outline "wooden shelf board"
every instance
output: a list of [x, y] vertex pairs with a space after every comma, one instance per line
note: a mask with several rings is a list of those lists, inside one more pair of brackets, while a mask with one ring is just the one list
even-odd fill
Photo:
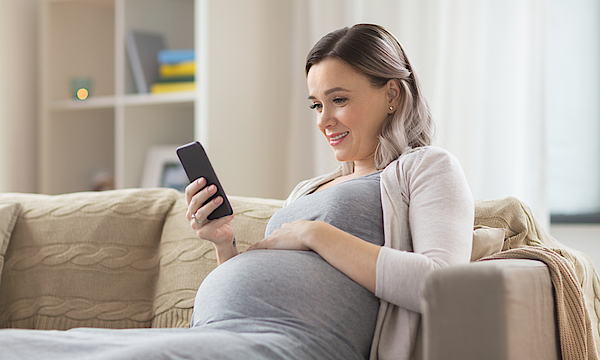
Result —
[[195, 100], [196, 94], [195, 92], [178, 92], [176, 93], [154, 94], [149, 94], [145, 93], [141, 94], [129, 94], [124, 97], [124, 105], [162, 104], [181, 103], [192, 102]]
[[[122, 99], [123, 105], [143, 105], [166, 104], [187, 103], [195, 101], [196, 96], [196, 92], [180, 92], [176, 93], [156, 94], [131, 94], [125, 95]], [[91, 97], [86, 100], [78, 100], [74, 99], [58, 100], [52, 101], [50, 106], [51, 110], [69, 110], [92, 109], [97, 109], [115, 107], [117, 103], [122, 103], [118, 97], [110, 96], [98, 96], [96, 97]]]
[[58, 100], [52, 101], [50, 107], [53, 110], [66, 110], [89, 109], [97, 109], [114, 107], [116, 103], [114, 96], [92, 96], [85, 100], [78, 100], [74, 99]]

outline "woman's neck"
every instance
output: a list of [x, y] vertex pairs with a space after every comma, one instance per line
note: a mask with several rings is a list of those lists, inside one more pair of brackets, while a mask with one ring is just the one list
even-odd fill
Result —
[[370, 160], [372, 161], [360, 161], [362, 162], [355, 161], [354, 164], [354, 170], [352, 174], [353, 176], [357, 177], [367, 175], [376, 171], [377, 171], [374, 160]]

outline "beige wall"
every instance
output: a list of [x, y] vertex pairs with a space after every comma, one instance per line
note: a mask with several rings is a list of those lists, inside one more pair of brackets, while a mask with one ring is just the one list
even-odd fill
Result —
[[0, 192], [16, 191], [21, 192], [36, 192], [36, 149], [37, 89], [36, 85], [37, 61], [37, 0], [0, 0]]
[[285, 168], [284, 163], [290, 95], [290, 43], [291, 0], [254, 0], [248, 1], [216, 0], [210, 2], [209, 49], [209, 113], [210, 133], [209, 155], [227, 193], [231, 195], [278, 198], [287, 196], [284, 189]]

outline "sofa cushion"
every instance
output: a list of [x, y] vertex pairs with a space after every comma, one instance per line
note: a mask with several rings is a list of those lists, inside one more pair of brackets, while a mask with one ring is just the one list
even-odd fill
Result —
[[471, 261], [475, 261], [487, 256], [492, 255], [501, 251], [504, 243], [505, 233], [504, 229], [498, 228], [492, 228], [481, 225], [475, 225], [473, 235], [473, 239]]
[[13, 229], [21, 209], [21, 205], [14, 203], [6, 203], [4, 204], [0, 204], [0, 273], [1, 275], [4, 263], [5, 255], [10, 239]]
[[158, 248], [166, 215], [180, 195], [177, 191], [165, 189], [131, 189], [106, 192], [69, 194], [52, 196], [29, 194], [0, 194], [0, 202], [16, 202], [22, 204], [23, 210], [16, 223], [6, 254], [6, 260], [0, 284], [0, 327], [48, 329], [66, 329], [76, 327], [133, 328], [150, 326], [153, 315], [154, 288], [159, 269]]
[[[189, 326], [194, 304], [195, 295], [203, 279], [217, 266], [216, 255], [212, 243], [199, 239], [191, 227], [185, 216], [187, 206], [183, 194], [167, 216], [162, 235], [160, 249], [160, 272], [156, 287], [156, 297], [154, 303], [154, 319], [151, 327], [185, 327]], [[232, 223], [240, 252], [244, 251], [250, 246], [256, 242], [263, 239], [266, 226], [271, 216], [283, 205], [283, 201], [277, 200], [229, 196], [234, 213], [234, 219]]]

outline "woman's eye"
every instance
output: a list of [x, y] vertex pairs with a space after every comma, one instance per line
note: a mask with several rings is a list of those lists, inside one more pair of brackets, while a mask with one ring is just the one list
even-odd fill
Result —
[[340, 105], [344, 103], [347, 99], [345, 98], [335, 98], [333, 101], [335, 104]]
[[317, 109], [315, 110], [320, 110], [322, 106], [322, 105], [318, 103], [314, 103], [310, 105], [310, 109], [314, 110]]

